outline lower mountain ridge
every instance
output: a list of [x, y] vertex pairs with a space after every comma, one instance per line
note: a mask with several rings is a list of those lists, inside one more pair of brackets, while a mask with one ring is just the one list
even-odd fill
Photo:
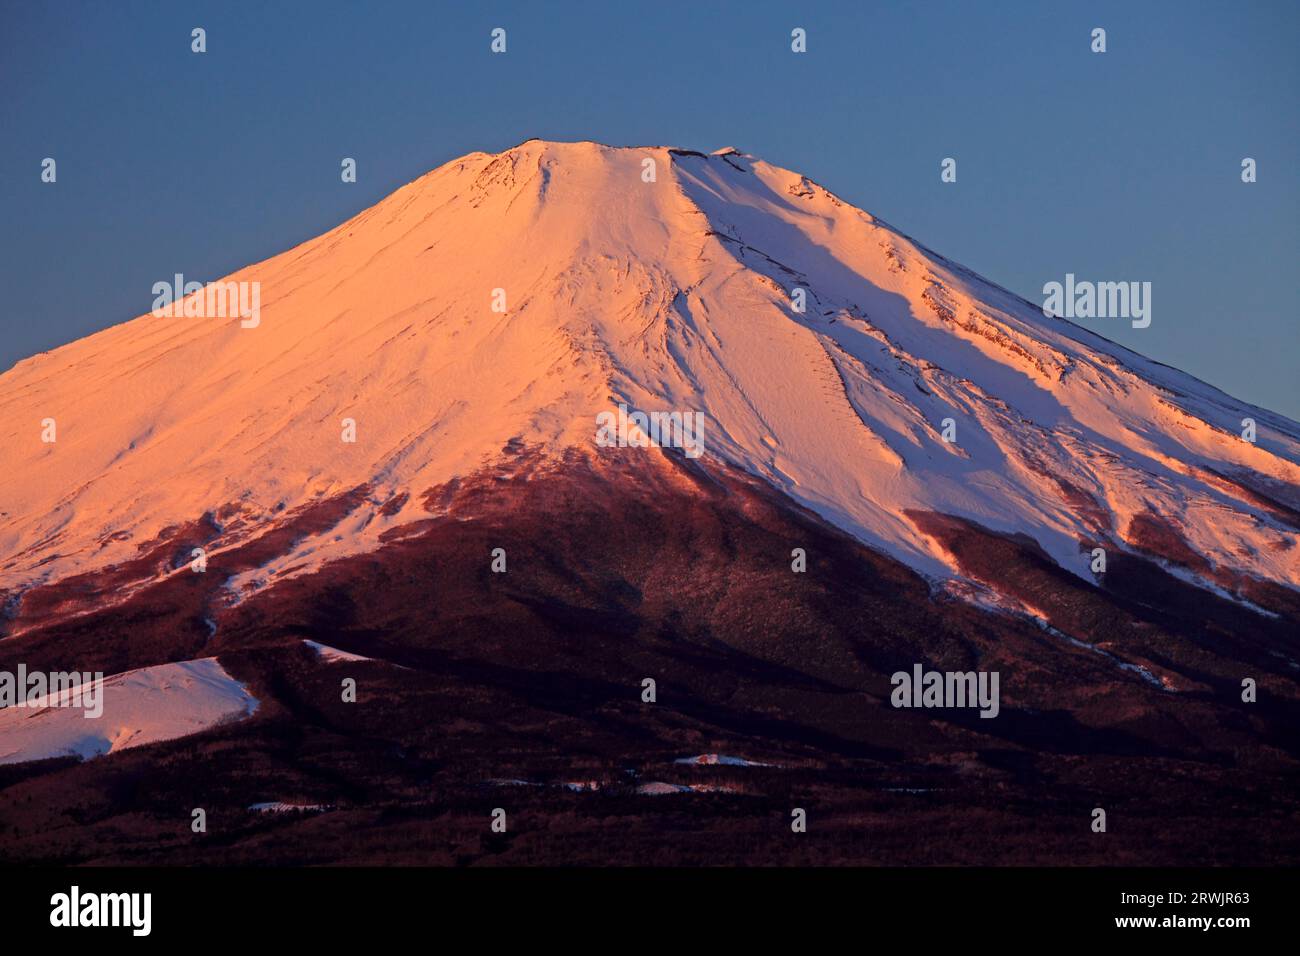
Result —
[[[1031, 543], [940, 513], [922, 516], [982, 585], [1017, 595], [1046, 618], [992, 610], [951, 595], [744, 473], [658, 449], [569, 455], [558, 464], [539, 450], [515, 445], [492, 467], [428, 491], [428, 520], [363, 553], [214, 610], [224, 571], [170, 576], [117, 605], [0, 644], [0, 666], [63, 667], [71, 644], [83, 669], [128, 670], [166, 659], [216, 658], [259, 702], [251, 716], [193, 735], [84, 762], [72, 757], [0, 767], [0, 842], [9, 861], [216, 863], [625, 863], [1092, 864], [1282, 862], [1295, 859], [1294, 828], [1273, 828], [1298, 812], [1300, 690], [1292, 625], [1190, 584], [1147, 557], [1127, 557], [1096, 585], [1063, 571]], [[976, 711], [895, 709], [889, 675], [917, 664], [944, 671], [998, 671], [1001, 711], [990, 721]], [[305, 514], [303, 532], [345, 522], [364, 497], [340, 499], [328, 518]], [[490, 833], [487, 814], [499, 806], [510, 815], [506, 834]], [[1241, 703], [1240, 675], [1259, 681], [1259, 702]], [[206, 809], [208, 834], [189, 832], [190, 807]], [[1088, 829], [1095, 807], [1110, 814], [1106, 835]], [[806, 810], [808, 832], [791, 833], [791, 809]], [[356, 703], [341, 700], [343, 679], [357, 681]], [[489, 554], [504, 548], [506, 572], [491, 571]], [[806, 552], [807, 571], [792, 572], [792, 549]], [[655, 702], [644, 701], [644, 679], [654, 680]]]

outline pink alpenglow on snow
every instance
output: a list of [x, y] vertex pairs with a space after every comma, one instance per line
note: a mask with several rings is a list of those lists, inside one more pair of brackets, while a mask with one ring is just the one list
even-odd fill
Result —
[[[606, 453], [593, 433], [593, 418], [622, 409], [673, 410], [707, 425], [708, 441], [688, 450], [746, 471], [847, 532], [946, 587], [963, 578], [957, 560], [914, 515], [937, 512], [1031, 539], [1065, 569], [1090, 580], [1089, 547], [1138, 548], [1148, 515], [1173, 531], [1203, 587], [1219, 587], [1226, 576], [1300, 587], [1300, 534], [1284, 503], [1300, 481], [1300, 426], [1125, 349], [958, 266], [801, 175], [729, 148], [716, 153], [530, 141], [498, 154], [470, 153], [419, 178], [330, 232], [226, 278], [260, 284], [260, 323], [251, 329], [228, 317], [144, 316], [18, 364], [0, 378], [0, 437], [8, 459], [0, 474], [0, 590], [19, 603], [28, 590], [128, 562], [168, 530], [209, 518], [211, 563], [312, 505], [359, 490], [364, 499], [340, 523], [232, 576], [225, 589], [229, 603], [345, 556], [371, 551], [430, 512], [420, 493], [493, 462], [512, 441], [553, 455]], [[40, 442], [38, 422], [57, 422], [57, 442]], [[1243, 419], [1257, 423], [1257, 440], [1242, 440]]]

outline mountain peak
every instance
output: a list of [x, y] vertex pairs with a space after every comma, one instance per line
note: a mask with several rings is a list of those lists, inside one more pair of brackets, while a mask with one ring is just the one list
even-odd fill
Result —
[[[839, 527], [941, 583], [961, 576], [954, 557], [916, 514], [949, 514], [1032, 539], [1064, 568], [1086, 577], [1090, 547], [1149, 548], [1155, 539], [1209, 586], [1233, 588], [1238, 579], [1300, 584], [1300, 542], [1290, 490], [1300, 486], [1300, 428], [1060, 320], [923, 247], [801, 175], [739, 153], [530, 140], [498, 154], [472, 153], [447, 163], [322, 236], [226, 278], [260, 290], [256, 325], [221, 315], [139, 318], [16, 366], [0, 378], [0, 430], [15, 462], [0, 479], [0, 588], [16, 593], [71, 575], [129, 562], [171, 530], [215, 517], [218, 551], [265, 532], [280, 515], [365, 488], [350, 530], [300, 542], [276, 567], [252, 571], [236, 588], [315, 568], [335, 556], [376, 547], [385, 533], [428, 516], [422, 492], [492, 463], [511, 444], [595, 454], [596, 416], [615, 408], [701, 416], [704, 458], [742, 469]], [[1256, 444], [1236, 435], [1245, 416], [1261, 423]], [[35, 423], [57, 421], [57, 443], [42, 443]]]

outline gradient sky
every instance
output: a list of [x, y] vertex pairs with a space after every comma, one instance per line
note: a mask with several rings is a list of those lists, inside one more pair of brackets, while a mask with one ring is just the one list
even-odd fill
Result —
[[[1153, 325], [1141, 331], [1116, 318], [1081, 321], [1102, 334], [1251, 401], [1300, 419], [1300, 377], [1297, 373], [1297, 262], [1300, 257], [1300, 4], [1293, 2], [850, 2], [460, 3], [436, 2], [17, 3], [0, 2], [0, 274], [3, 278], [0, 367], [150, 310], [153, 284], [177, 273], [206, 282], [319, 234], [430, 169], [471, 150], [499, 151], [530, 137], [714, 149], [728, 144], [809, 176], [932, 248], [1039, 303], [1044, 282], [1065, 278], [1152, 281]], [[491, 55], [488, 34], [496, 25], [508, 29], [508, 53]], [[47, 155], [58, 160], [58, 184], [40, 183], [40, 162]], [[1246, 155], [1258, 160], [1259, 182], [1243, 185], [1239, 165]], [[1090, 53], [1090, 30], [1099, 25], [1108, 32], [1108, 53]], [[208, 30], [208, 53], [190, 53], [190, 29]], [[958, 183], [940, 183], [940, 160], [958, 159]], [[343, 156], [358, 159], [358, 183], [339, 181]], [[789, 52], [794, 26], [808, 30], [808, 54]]]

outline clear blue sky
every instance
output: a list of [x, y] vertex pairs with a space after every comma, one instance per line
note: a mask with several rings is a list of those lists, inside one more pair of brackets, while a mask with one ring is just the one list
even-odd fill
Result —
[[[503, 149], [529, 137], [715, 149], [728, 144], [806, 174], [935, 249], [1037, 302], [1044, 283], [1073, 272], [1082, 279], [1152, 281], [1153, 324], [1139, 331], [1116, 319], [1086, 322], [1101, 333], [1251, 401], [1300, 419], [1297, 262], [1300, 257], [1300, 5], [1292, 0], [1217, 2], [746, 2], [471, 3], [465, 2], [13, 2], [0, 2], [0, 273], [3, 277], [0, 367], [149, 310], [152, 284], [177, 272], [207, 281], [324, 231], [427, 170], [468, 151]], [[359, 183], [341, 184], [338, 164], [345, 155], [359, 160]], [[808, 30], [808, 54], [791, 54], [788, 35], [795, 25]], [[1246, 155], [1258, 160], [1259, 182], [1242, 185], [1239, 164]], [[508, 29], [508, 53], [488, 52], [494, 26]], [[940, 183], [940, 160], [958, 159], [958, 183]], [[208, 53], [190, 53], [190, 30], [207, 28]], [[40, 183], [40, 161], [58, 160], [58, 184]], [[1089, 33], [1105, 27], [1109, 51], [1091, 54]]]

